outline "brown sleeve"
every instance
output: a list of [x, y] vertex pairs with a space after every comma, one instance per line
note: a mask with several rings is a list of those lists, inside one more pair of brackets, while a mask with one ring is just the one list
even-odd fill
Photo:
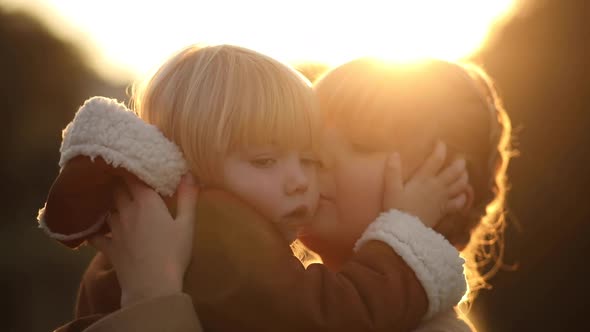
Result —
[[80, 318], [96, 314], [107, 314], [119, 309], [120, 307], [121, 291], [114, 268], [105, 255], [99, 252], [92, 260], [84, 274], [79, 289], [75, 309], [75, 317]]
[[91, 261], [82, 278], [78, 292], [77, 298], [74, 311], [74, 320], [62, 326], [55, 330], [57, 332], [81, 332], [91, 325], [109, 314], [114, 312], [120, 309], [121, 290], [113, 266], [103, 254], [99, 252], [95, 256]]
[[428, 303], [425, 292], [413, 271], [405, 263], [390, 247], [380, 242], [370, 242], [360, 249], [351, 261], [347, 263], [339, 273], [332, 272], [319, 263], [306, 268], [298, 261], [275, 228], [243, 204], [220, 193], [209, 193], [200, 196], [193, 250], [193, 260], [185, 278], [185, 290], [192, 298], [205, 330], [275, 331], [407, 331], [417, 326], [427, 309]]
[[90, 315], [82, 317], [77, 317], [72, 321], [66, 324], [55, 329], [54, 332], [81, 332], [91, 325], [105, 316], [101, 314], [93, 314], [95, 315]]
[[202, 329], [198, 320], [190, 297], [183, 293], [155, 298], [140, 302], [131, 306], [121, 309], [105, 315], [99, 314], [80, 317], [66, 325], [55, 330], [55, 332], [109, 332], [128, 331], [159, 332], [163, 331], [172, 332], [201, 332]]
[[202, 330], [193, 306], [190, 297], [185, 294], [180, 293], [178, 294], [150, 299], [116, 311], [104, 317], [88, 327], [84, 332], [125, 332], [129, 331], [158, 332], [164, 331], [171, 332], [201, 332]]

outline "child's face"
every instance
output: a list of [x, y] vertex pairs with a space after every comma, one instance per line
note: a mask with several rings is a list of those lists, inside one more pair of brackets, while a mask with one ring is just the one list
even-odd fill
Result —
[[383, 187], [383, 175], [387, 153], [383, 152], [369, 152], [359, 151], [336, 129], [332, 127], [326, 127], [322, 132], [322, 161], [325, 167], [320, 170], [319, 178], [321, 197], [313, 223], [302, 232], [301, 240], [313, 250], [317, 251], [320, 255], [329, 252], [351, 249], [369, 223], [377, 217], [381, 210]]
[[319, 197], [316, 174], [317, 162], [313, 154], [294, 150], [286, 151], [270, 145], [252, 146], [233, 152], [224, 160], [223, 181], [225, 189], [237, 195], [242, 199], [253, 206], [263, 215], [277, 225], [280, 231], [289, 242], [295, 240], [298, 231], [302, 226], [311, 221], [310, 217], [315, 213]]

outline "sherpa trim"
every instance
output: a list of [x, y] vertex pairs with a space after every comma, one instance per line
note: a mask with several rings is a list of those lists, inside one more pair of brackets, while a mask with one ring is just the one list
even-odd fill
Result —
[[[116, 167], [123, 167], [160, 193], [167, 196], [173, 195], [183, 174], [187, 172], [188, 168], [181, 151], [176, 145], [165, 137], [155, 126], [148, 124], [139, 118], [135, 114], [122, 104], [113, 99], [97, 96], [89, 99], [81, 106], [74, 118], [62, 132], [62, 144], [60, 148], [61, 155], [59, 165], [61, 169], [74, 157], [82, 155], [90, 157], [93, 162], [96, 157], [101, 157], [106, 163]], [[74, 240], [86, 237], [100, 229], [106, 220], [106, 216], [89, 228], [81, 232], [66, 235], [52, 232], [44, 221], [44, 207], [39, 212], [38, 219], [40, 227], [52, 238], [62, 241]]]
[[114, 167], [124, 167], [162, 195], [171, 196], [175, 191], [182, 176], [188, 169], [180, 149], [163, 135], [155, 126], [146, 123], [116, 100], [103, 97], [92, 97], [86, 101], [76, 114], [73, 121], [64, 129], [59, 165], [62, 169], [70, 159], [80, 155], [90, 156], [93, 161], [97, 156], [102, 157], [106, 162]]
[[429, 306], [424, 320], [429, 319], [441, 311], [450, 309], [460, 301], [466, 290], [466, 282], [463, 269], [464, 260], [459, 256], [459, 252], [440, 234], [425, 226], [418, 218], [398, 210], [393, 209], [383, 213], [373, 222], [367, 228], [356, 244], [354, 250], [356, 251], [364, 244], [369, 241], [376, 240], [386, 243], [412, 268], [425, 290], [429, 301]]
[[88, 228], [80, 232], [75, 233], [71, 234], [64, 234], [51, 231], [45, 221], [44, 215], [45, 211], [45, 206], [39, 210], [38, 217], [39, 226], [49, 237], [59, 241], [74, 241], [80, 239], [85, 238], [101, 229], [107, 221], [110, 214], [108, 213], [100, 220]]

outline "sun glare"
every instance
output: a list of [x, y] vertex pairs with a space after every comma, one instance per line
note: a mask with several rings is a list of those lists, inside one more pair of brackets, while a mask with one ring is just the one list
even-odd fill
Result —
[[483, 45], [495, 24], [513, 12], [515, 0], [463, 0], [443, 1], [439, 0], [343, 1], [262, 1], [258, 0], [240, 1], [182, 1], [178, 0], [148, 1], [105, 0], [97, 2], [69, 0], [28, 0], [32, 7], [43, 5], [52, 10], [42, 10], [60, 34], [79, 34], [78, 41], [89, 44], [91, 57], [97, 68], [110, 77], [121, 76], [122, 68], [133, 76], [143, 74], [177, 49], [192, 43], [231, 43], [251, 48], [285, 61], [317, 61], [335, 65], [359, 56], [369, 55], [396, 60], [411, 60], [429, 57], [455, 60], [469, 56]]

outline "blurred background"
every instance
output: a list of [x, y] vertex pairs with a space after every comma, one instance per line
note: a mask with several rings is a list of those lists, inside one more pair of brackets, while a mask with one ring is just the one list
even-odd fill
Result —
[[512, 189], [508, 196], [509, 224], [506, 233], [506, 262], [518, 268], [501, 270], [490, 282], [493, 288], [481, 292], [469, 314], [480, 331], [589, 331], [587, 302], [590, 292], [589, 271], [585, 256], [590, 254], [590, 83], [590, 4], [585, 0], [385, 1], [340, 2], [320, 1], [169, 1], [136, 1], [0, 0], [0, 100], [3, 161], [0, 165], [2, 208], [0, 212], [0, 320], [3, 331], [50, 331], [70, 320], [81, 274], [94, 252], [88, 248], [73, 252], [48, 239], [37, 227], [36, 218], [58, 169], [61, 132], [85, 99], [96, 94], [127, 100], [126, 89], [132, 81], [142, 76], [176, 49], [195, 42], [232, 43], [252, 48], [297, 66], [312, 80], [325, 69], [361, 55], [374, 55], [404, 61], [430, 56], [451, 60], [468, 59], [481, 64], [495, 80], [516, 129], [516, 146], [520, 153], [509, 168]]

